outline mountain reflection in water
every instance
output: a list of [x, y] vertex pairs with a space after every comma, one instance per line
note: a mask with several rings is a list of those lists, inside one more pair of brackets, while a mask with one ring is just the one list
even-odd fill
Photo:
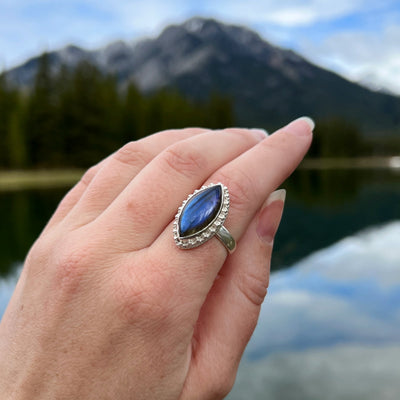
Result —
[[267, 298], [262, 310], [259, 323], [246, 351], [234, 390], [228, 399], [294, 399], [298, 400], [321, 399], [398, 399], [400, 395], [400, 289], [400, 220], [384, 225], [344, 239], [325, 249], [318, 251], [289, 268], [272, 274]]
[[[400, 285], [400, 199], [399, 170], [303, 170], [296, 171], [284, 185], [288, 192], [283, 219], [275, 243], [269, 292], [262, 310], [259, 323], [246, 351], [233, 392], [227, 399], [310, 400], [371, 399], [388, 400], [400, 398]], [[0, 192], [0, 318], [14, 289], [18, 273], [17, 268], [67, 189]]]
[[[245, 353], [234, 389], [227, 399], [233, 400], [252, 399], [284, 400], [335, 399], [398, 399], [400, 395], [400, 285], [400, 220], [383, 225], [341, 240], [335, 244], [312, 254], [289, 268], [272, 273], [268, 295], [260, 316], [260, 321]], [[16, 274], [0, 280], [0, 317], [3, 312], [16, 282]]]

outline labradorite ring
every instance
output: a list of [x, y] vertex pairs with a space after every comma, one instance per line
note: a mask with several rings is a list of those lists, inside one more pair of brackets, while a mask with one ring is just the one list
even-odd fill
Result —
[[179, 208], [174, 221], [173, 229], [174, 239], [177, 246], [182, 249], [191, 249], [199, 246], [215, 236], [220, 240], [230, 254], [235, 250], [236, 244], [235, 240], [229, 232], [223, 225], [227, 216], [229, 208], [229, 193], [227, 187], [221, 183], [204, 186], [189, 195]]

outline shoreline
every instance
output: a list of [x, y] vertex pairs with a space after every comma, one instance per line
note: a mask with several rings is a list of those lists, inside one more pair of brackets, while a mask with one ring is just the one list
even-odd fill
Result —
[[[54, 169], [32, 170], [6, 170], [0, 171], [0, 192], [9, 191], [31, 189], [40, 189], [63, 188], [74, 185], [81, 177], [85, 171], [84, 169], [70, 169]], [[328, 158], [306, 159], [300, 164], [299, 169], [308, 170], [350, 169], [387, 169], [400, 171], [400, 156], [394, 156], [390, 157], [367, 157], [345, 158]]]
[[388, 157], [365, 157], [343, 158], [319, 158], [313, 159], [311, 158], [303, 160], [299, 167], [301, 169], [319, 170], [328, 169], [387, 169], [400, 170], [400, 156], [392, 156]]
[[81, 177], [86, 170], [80, 169], [50, 169], [48, 170], [18, 170], [0, 171], [0, 191], [8, 191], [43, 188], [43, 189], [54, 188], [62, 188], [74, 185]]

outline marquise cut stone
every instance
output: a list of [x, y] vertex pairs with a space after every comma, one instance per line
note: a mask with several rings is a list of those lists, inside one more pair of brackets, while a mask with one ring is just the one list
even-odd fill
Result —
[[222, 201], [222, 189], [220, 185], [216, 185], [201, 191], [190, 198], [182, 211], [179, 221], [179, 232], [181, 238], [193, 235], [205, 228], [216, 218], [220, 210]]

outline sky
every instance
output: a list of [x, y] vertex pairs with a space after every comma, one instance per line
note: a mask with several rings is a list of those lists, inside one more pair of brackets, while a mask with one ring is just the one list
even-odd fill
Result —
[[245, 25], [254, 30], [272, 44], [292, 49], [316, 64], [337, 72], [349, 79], [363, 83], [373, 88], [386, 90], [400, 95], [400, 0], [248, 0], [244, 1], [230, 0], [148, 0], [144, 1], [134, 0], [0, 0], [0, 69], [8, 69], [45, 50], [58, 49], [70, 43], [93, 49], [119, 39], [131, 41], [144, 37], [155, 36], [168, 24], [180, 23], [193, 16], [213, 17], [224, 22]]

